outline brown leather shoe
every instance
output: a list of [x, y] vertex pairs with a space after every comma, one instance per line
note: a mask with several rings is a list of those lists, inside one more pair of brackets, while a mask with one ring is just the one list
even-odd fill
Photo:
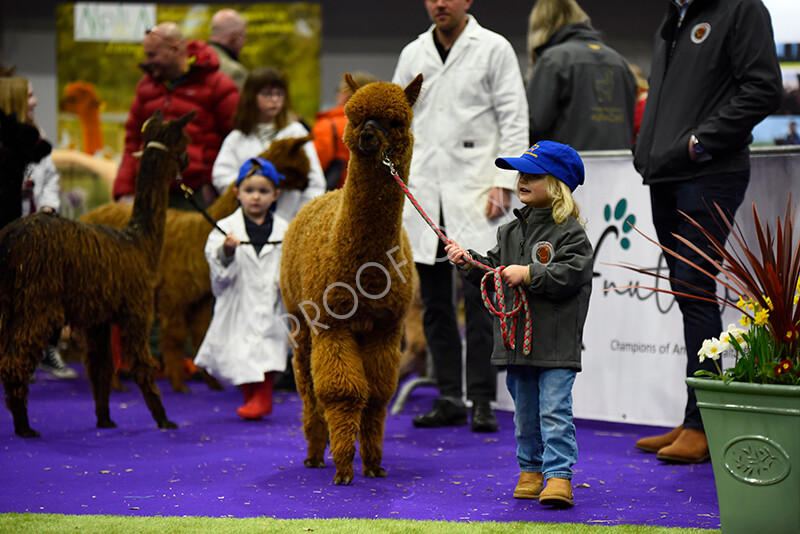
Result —
[[513, 497], [519, 499], [538, 499], [540, 495], [543, 485], [543, 474], [540, 472], [521, 472], [517, 486], [514, 490]]
[[539, 501], [541, 504], [561, 508], [565, 508], [574, 505], [573, 495], [571, 481], [566, 479], [552, 477], [548, 479], [545, 489], [540, 493]]
[[707, 440], [704, 432], [692, 429], [683, 429], [675, 441], [671, 444], [659, 450], [657, 456], [658, 460], [673, 463], [691, 464], [704, 462], [709, 460], [710, 456]]
[[673, 443], [677, 439], [683, 428], [682, 424], [669, 432], [665, 434], [643, 438], [637, 441], [634, 448], [647, 452], [657, 453], [663, 448]]

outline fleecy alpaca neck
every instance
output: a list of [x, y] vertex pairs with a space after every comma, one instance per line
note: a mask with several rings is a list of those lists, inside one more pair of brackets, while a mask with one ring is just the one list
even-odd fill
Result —
[[87, 106], [87, 109], [79, 114], [79, 121], [81, 125], [83, 144], [83, 152], [92, 155], [99, 150], [103, 148], [103, 144], [102, 133], [100, 123], [100, 114], [97, 106]]
[[[348, 167], [348, 177], [343, 188], [343, 198], [333, 228], [334, 234], [350, 236], [346, 246], [353, 249], [353, 253], [362, 254], [366, 251], [371, 251], [373, 255], [381, 255], [400, 244], [404, 195], [388, 168], [373, 156], [360, 157], [353, 151]], [[409, 164], [400, 164], [397, 172], [407, 171]]]
[[178, 173], [178, 163], [171, 154], [155, 148], [145, 148], [144, 152], [140, 161], [135, 186], [134, 204], [132, 214], [125, 231], [133, 238], [139, 241], [142, 248], [150, 252], [147, 256], [149, 265], [154, 272], [158, 270], [165, 231], [170, 180]]

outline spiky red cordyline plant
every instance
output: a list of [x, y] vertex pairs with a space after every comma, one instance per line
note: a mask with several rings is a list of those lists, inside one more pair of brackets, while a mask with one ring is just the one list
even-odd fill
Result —
[[[666, 253], [707, 275], [732, 292], [759, 304], [764, 309], [769, 310], [768, 325], [777, 345], [782, 348], [778, 353], [797, 362], [800, 315], [800, 306], [795, 306], [794, 297], [800, 272], [800, 248], [794, 243], [793, 228], [795, 209], [789, 196], [783, 222], [777, 218], [777, 239], [773, 239], [770, 227], [762, 223], [754, 203], [752, 207], [755, 230], [760, 258], [748, 247], [739, 225], [714, 202], [714, 208], [717, 214], [712, 213], [713, 220], [720, 228], [725, 227], [736, 244], [733, 251], [729, 250], [699, 223], [685, 213], [679, 212], [708, 239], [711, 251], [723, 259], [721, 263], [682, 236], [673, 234], [676, 238], [713, 265], [722, 275], [715, 275], [675, 252], [663, 246], [634, 227], [639, 234], [658, 246]], [[645, 289], [717, 303], [738, 309], [736, 303], [690, 284], [630, 265], [619, 265], [636, 272], [673, 282], [695, 290], [708, 296], [694, 295], [662, 288], [649, 287]], [[745, 310], [741, 310], [752, 319], [752, 315]]]

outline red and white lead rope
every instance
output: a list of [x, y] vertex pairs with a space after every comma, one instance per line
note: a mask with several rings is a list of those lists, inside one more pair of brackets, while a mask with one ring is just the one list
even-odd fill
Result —
[[[501, 319], [501, 332], [505, 348], [509, 350], [515, 350], [515, 341], [516, 319], [522, 309], [525, 314], [525, 328], [523, 346], [523, 355], [529, 355], [531, 350], [532, 328], [531, 316], [527, 299], [524, 289], [520, 286], [515, 288], [514, 303], [513, 309], [505, 312], [505, 298], [502, 283], [501, 273], [504, 267], [493, 268], [465, 255], [464, 259], [471, 265], [486, 271], [481, 281], [481, 294], [485, 306], [489, 312]], [[397, 173], [392, 162], [385, 155], [382, 163], [388, 167], [392, 175], [411, 203], [417, 211], [445, 244], [453, 243], [430, 218], [420, 205]], [[499, 310], [494, 307], [488, 295], [486, 285], [490, 277], [493, 277]]]

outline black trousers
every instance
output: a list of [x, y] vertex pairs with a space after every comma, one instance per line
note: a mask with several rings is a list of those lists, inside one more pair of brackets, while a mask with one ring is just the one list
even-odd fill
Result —
[[[715, 223], [711, 212], [718, 217], [714, 203], [718, 204], [727, 217], [733, 217], [743, 200], [749, 180], [749, 170], [736, 173], [729, 173], [706, 176], [680, 182], [650, 185], [653, 220], [659, 241], [663, 245], [712, 273], [718, 272], [710, 263], [674, 237], [673, 233], [686, 238], [700, 248], [707, 251], [708, 242], [704, 235], [680, 215], [679, 210], [689, 215], [724, 244], [728, 236], [728, 230]], [[686, 376], [692, 376], [700, 368], [716, 373], [716, 368], [710, 358], [701, 364], [697, 354], [704, 340], [719, 336], [722, 330], [720, 304], [684, 297], [676, 297], [682, 316], [687, 359]], [[716, 281], [692, 267], [665, 253], [665, 258], [672, 278], [711, 292], [716, 292]], [[683, 426], [689, 429], [704, 430], [693, 387], [687, 388], [688, 394]], [[672, 283], [672, 290], [692, 294], [704, 295], [699, 291], [685, 285]], [[716, 260], [720, 259], [709, 253]]]
[[[440, 241], [436, 264], [432, 265], [416, 263], [419, 275], [421, 295], [424, 307], [423, 324], [426, 338], [434, 363], [437, 383], [441, 396], [461, 398], [463, 394], [462, 377], [462, 344], [457, 322], [456, 307], [454, 299], [454, 283], [455, 267], [447, 261], [444, 246]], [[496, 369], [490, 362], [493, 346], [492, 317], [483, 305], [478, 288], [465, 281], [463, 287], [466, 321], [466, 394], [470, 401], [490, 401], [496, 398]]]

